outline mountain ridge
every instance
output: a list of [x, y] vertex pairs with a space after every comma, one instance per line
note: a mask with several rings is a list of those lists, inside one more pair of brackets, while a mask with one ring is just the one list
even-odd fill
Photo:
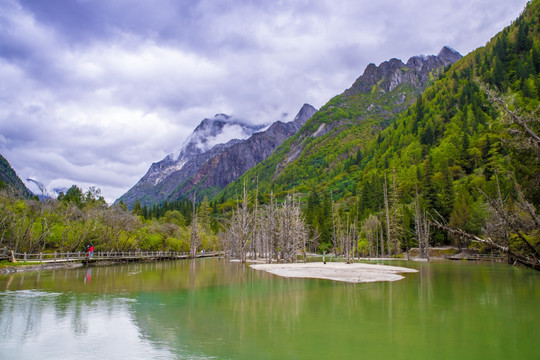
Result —
[[193, 176], [193, 177], [180, 186], [169, 196], [168, 200], [172, 201], [177, 200], [186, 195], [194, 191], [199, 192], [199, 197], [204, 196], [213, 197], [222, 189], [253, 167], [270, 156], [276, 148], [288, 138], [296, 133], [301, 127], [317, 111], [314, 107], [308, 104], [304, 104], [295, 117], [294, 120], [286, 123], [279, 121], [274, 122], [268, 129], [254, 134], [247, 139], [237, 142], [206, 162]]
[[[305, 103], [293, 121], [288, 123], [276, 122], [265, 130], [266, 125], [253, 125], [224, 114], [217, 114], [212, 118], [205, 118], [186, 139], [180, 149], [176, 152], [168, 155], [160, 161], [152, 164], [146, 174], [130, 189], [118, 199], [117, 203], [121, 201], [131, 208], [137, 200], [143, 205], [149, 206], [164, 201], [172, 201], [177, 200], [189, 193], [194, 186], [198, 184], [198, 189], [208, 188], [207, 194], [211, 196], [216, 192], [216, 188], [220, 189], [245, 171], [270, 155], [274, 148], [296, 132], [305, 121], [306, 115], [314, 113], [311, 106]], [[234, 147], [250, 139], [253, 135], [257, 135], [254, 139], [266, 138], [264, 142], [268, 149], [263, 149], [261, 142], [258, 147], [252, 145], [248, 152], [244, 150], [243, 155], [252, 155], [249, 161], [245, 161], [238, 156], [234, 156], [239, 166], [230, 165], [224, 165], [227, 155], [214, 159], [228, 149]], [[211, 163], [221, 168], [220, 173], [212, 173]], [[242, 135], [241, 138], [231, 138], [238, 134]], [[200, 172], [201, 168], [208, 163], [210, 164]], [[212, 174], [213, 178], [208, 178]]]
[[[342, 160], [354, 155], [365, 148], [367, 143], [391, 122], [393, 118], [410, 106], [437, 74], [441, 73], [452, 61], [461, 58], [460, 54], [448, 47], [443, 47], [437, 56], [413, 56], [408, 61], [408, 65], [396, 58], [383, 62], [378, 66], [369, 63], [362, 75], [354, 81], [352, 86], [330, 100], [293, 136], [277, 149], [273, 155], [227, 187], [220, 195], [221, 201], [230, 198], [239, 193], [245, 178], [252, 189], [257, 181], [261, 191], [266, 192], [279, 189], [283, 191], [294, 188], [300, 191], [321, 186], [331, 178], [330, 174]], [[334, 137], [340, 138], [339, 142], [332, 141]]]

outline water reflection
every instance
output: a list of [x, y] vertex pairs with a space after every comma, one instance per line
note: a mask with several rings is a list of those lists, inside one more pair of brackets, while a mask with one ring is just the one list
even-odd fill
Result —
[[[153, 358], [170, 358], [170, 352], [160, 351], [147, 343], [140, 341], [140, 333], [131, 318], [130, 299], [111, 297], [89, 297], [34, 290], [0, 292], [0, 336], [3, 340], [0, 349], [0, 359], [45, 359], [49, 358], [62, 359], [72, 359], [77, 357], [94, 358], [147, 358], [146, 354]], [[125, 347], [118, 344], [130, 345]]]
[[391, 283], [349, 284], [322, 280], [285, 279], [224, 261], [206, 259], [194, 261], [161, 262], [108, 267], [56, 271], [0, 276], [0, 337], [7, 342], [0, 349], [0, 358], [20, 352], [22, 358], [70, 358], [77, 356], [108, 358], [295, 358], [299, 359], [356, 357], [375, 358], [433, 358], [434, 354], [439, 358], [537, 358], [535, 329], [540, 317], [536, 309], [540, 292], [540, 278], [537, 273], [497, 265], [407, 264], [421, 270], [416, 274], [407, 274], [406, 279]]
[[85, 284], [88, 283], [88, 285], [91, 281], [92, 277], [92, 268], [88, 268], [87, 270], [86, 268], [86, 273], [84, 278], [84, 282]]

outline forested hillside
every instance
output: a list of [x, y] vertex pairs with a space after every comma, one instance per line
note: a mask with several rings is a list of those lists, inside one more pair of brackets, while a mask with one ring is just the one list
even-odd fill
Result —
[[[536, 210], [540, 204], [539, 115], [540, 75], [539, 1], [533, 1], [513, 24], [494, 37], [487, 45], [474, 51], [440, 74], [431, 73], [433, 83], [408, 107], [395, 116], [374, 117], [369, 110], [377, 109], [379, 115], [401, 99], [390, 92], [381, 92], [381, 83], [372, 84], [368, 96], [354, 97], [345, 93], [332, 99], [304, 127], [296, 137], [287, 142], [268, 160], [250, 172], [222, 194], [221, 201], [236, 197], [243, 185], [267, 194], [272, 191], [279, 197], [291, 190], [305, 194], [305, 212], [312, 238], [316, 238], [321, 247], [338, 249], [342, 246], [339, 239], [350, 233], [352, 227], [359, 228], [359, 247], [371, 254], [397, 254], [413, 245], [422, 247], [439, 244], [454, 244], [460, 247], [465, 246], [475, 237], [525, 252], [527, 256], [538, 257], [539, 224]], [[462, 231], [451, 236], [441, 227], [449, 227]], [[400, 90], [407, 98], [416, 92]], [[260, 200], [265, 201], [265, 195], [259, 195]]]
[[17, 175], [7, 160], [0, 154], [0, 188], [9, 188], [18, 193], [24, 197], [29, 197], [33, 195], [31, 191], [26, 187], [22, 181]]
[[76, 251], [90, 241], [100, 250], [127, 249], [195, 251], [202, 249], [226, 249], [245, 261], [248, 252], [253, 256], [263, 253], [274, 259], [293, 261], [298, 253], [308, 251], [333, 252], [346, 255], [402, 256], [412, 247], [419, 247], [420, 256], [427, 256], [426, 247], [450, 244], [460, 248], [495, 249], [531, 267], [539, 268], [540, 219], [536, 212], [540, 205], [540, 4], [538, 0], [530, 3], [520, 17], [482, 47], [460, 59], [460, 54], [446, 47], [436, 56], [410, 58], [406, 65], [396, 58], [376, 66], [371, 64], [351, 88], [329, 101], [293, 136], [287, 140], [267, 159], [250, 170], [213, 199], [204, 199], [198, 206], [185, 200], [148, 205], [135, 201], [131, 213], [123, 203], [107, 207], [97, 188], [85, 193], [75, 185], [57, 199], [43, 201], [19, 199], [4, 189], [0, 189], [0, 245], [19, 251]]
[[[242, 192], [243, 183], [247, 180], [247, 186], [253, 189], [257, 186], [262, 193], [274, 192], [282, 195], [293, 188], [302, 193], [315, 187], [321, 190], [332, 186], [336, 179], [341, 177], [363, 158], [362, 153], [366, 151], [367, 144], [399, 114], [406, 109], [433, 79], [433, 75], [442, 72], [444, 67], [451, 64], [461, 57], [458, 53], [445, 46], [437, 56], [415, 56], [408, 60], [406, 64], [397, 59], [392, 59], [377, 66], [370, 64], [352, 86], [342, 94], [333, 98], [316, 113], [297, 134], [289, 139], [268, 159], [248, 172], [219, 195], [218, 200], [231, 199]], [[356, 185], [351, 181], [344, 185], [351, 189]]]

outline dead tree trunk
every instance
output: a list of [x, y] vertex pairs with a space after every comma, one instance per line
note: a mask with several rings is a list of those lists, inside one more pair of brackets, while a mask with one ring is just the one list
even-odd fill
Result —
[[443, 224], [436, 220], [432, 219], [430, 223], [439, 228], [466, 238], [474, 242], [480, 243], [488, 246], [493, 249], [497, 250], [503, 253], [507, 254], [514, 260], [530, 268], [540, 271], [540, 265], [537, 259], [528, 257], [514, 251], [509, 247], [498, 244], [488, 237], [489, 238], [484, 239], [475, 235], [466, 232], [460, 229], [451, 227], [447, 225]]
[[387, 238], [388, 254], [391, 255], [391, 243], [392, 239], [390, 219], [389, 203], [388, 194], [388, 189], [386, 177], [385, 175], [384, 188], [383, 187], [384, 198], [385, 212], [386, 220], [386, 232]]

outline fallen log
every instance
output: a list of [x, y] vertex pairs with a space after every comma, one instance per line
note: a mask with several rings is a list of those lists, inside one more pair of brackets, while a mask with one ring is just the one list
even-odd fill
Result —
[[501, 245], [495, 242], [491, 239], [489, 237], [485, 239], [472, 234], [466, 232], [458, 228], [456, 228], [443, 224], [436, 220], [432, 218], [429, 222], [435, 226], [448, 232], [454, 234], [464, 237], [474, 242], [480, 243], [509, 255], [510, 259], [508, 260], [513, 260], [514, 263], [518, 262], [527, 267], [531, 268], [535, 270], [540, 271], [540, 264], [537, 258], [532, 257], [532, 258], [516, 252], [511, 249], [510, 247]]

